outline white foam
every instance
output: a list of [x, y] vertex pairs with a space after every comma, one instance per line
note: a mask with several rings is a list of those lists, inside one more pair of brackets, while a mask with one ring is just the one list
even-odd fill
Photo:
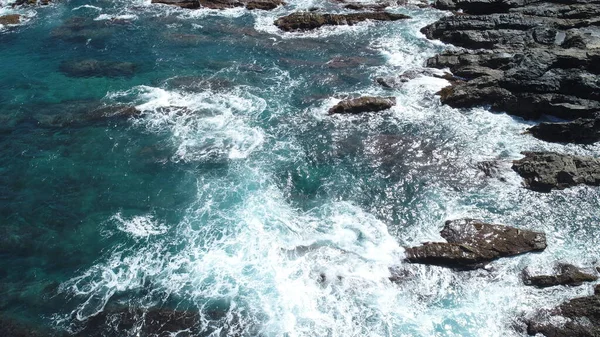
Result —
[[94, 19], [95, 21], [116, 20], [135, 20], [139, 17], [137, 15], [131, 14], [112, 15], [108, 14], [101, 14], [95, 18]]
[[127, 219], [123, 218], [122, 213], [117, 213], [110, 219], [116, 223], [119, 230], [129, 234], [136, 238], [146, 238], [150, 236], [163, 234], [167, 232], [167, 227], [163, 224], [155, 220], [152, 215], [141, 216], [137, 216]]

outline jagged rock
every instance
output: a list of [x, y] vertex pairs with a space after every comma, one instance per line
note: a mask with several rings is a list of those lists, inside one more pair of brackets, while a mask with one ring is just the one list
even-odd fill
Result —
[[573, 143], [590, 144], [600, 140], [600, 117], [593, 119], [580, 118], [570, 122], [556, 123], [541, 123], [528, 129], [528, 132], [538, 139], [550, 142]]
[[359, 98], [344, 100], [340, 102], [334, 106], [329, 110], [329, 114], [356, 114], [366, 112], [376, 112], [389, 109], [397, 103], [395, 97], [377, 97], [365, 96]]
[[512, 169], [523, 177], [525, 186], [532, 190], [540, 192], [549, 192], [553, 189], [562, 189], [582, 184], [594, 186], [600, 185], [600, 159], [583, 156], [566, 155], [550, 152], [524, 152], [525, 158], [513, 162]]
[[429, 242], [417, 247], [405, 248], [406, 262], [426, 264], [462, 269], [472, 269], [481, 267], [490, 262], [499, 258], [511, 256], [533, 251], [540, 251], [546, 249], [546, 239], [543, 233], [526, 230], [521, 230], [513, 227], [483, 223], [479, 220], [466, 219], [447, 221], [440, 234], [448, 242]]
[[366, 20], [383, 21], [393, 21], [405, 19], [409, 19], [409, 16], [402, 14], [396, 14], [384, 12], [374, 12], [343, 14], [325, 14], [309, 12], [297, 12], [280, 18], [275, 21], [275, 25], [280, 29], [284, 31], [303, 31], [315, 29], [327, 25], [353, 25]]
[[542, 275], [534, 276], [530, 275], [526, 268], [523, 273], [523, 280], [525, 284], [541, 288], [550, 287], [559, 285], [578, 286], [582, 285], [585, 282], [592, 282], [598, 279], [597, 275], [590, 274], [575, 266], [570, 264], [559, 264], [556, 269], [557, 273], [554, 275]]
[[486, 177], [491, 178], [496, 176], [499, 172], [499, 165], [498, 161], [492, 160], [488, 160], [490, 161], [483, 161], [479, 162], [476, 164], [476, 168], [480, 170], [485, 176]]
[[131, 76], [135, 73], [136, 67], [135, 63], [127, 62], [105, 61], [101, 61], [93, 59], [87, 59], [89, 60], [77, 61], [65, 61], [59, 66], [60, 71], [71, 77], [127, 77]]
[[152, 0], [152, 3], [166, 4], [188, 9], [206, 8], [215, 9], [223, 9], [239, 7], [245, 7], [251, 10], [255, 9], [270, 10], [286, 3], [281, 0]]
[[[563, 303], [553, 310], [549, 312], [541, 312], [539, 316], [526, 321], [527, 327], [527, 333], [532, 336], [538, 334], [549, 337], [595, 337], [600, 336], [600, 286], [596, 286], [594, 295], [576, 298]], [[562, 317], [567, 320], [553, 320], [552, 317]]]
[[15, 25], [20, 23], [21, 21], [21, 15], [17, 14], [8, 14], [10, 15], [6, 15], [0, 16], [0, 24], [3, 25]]

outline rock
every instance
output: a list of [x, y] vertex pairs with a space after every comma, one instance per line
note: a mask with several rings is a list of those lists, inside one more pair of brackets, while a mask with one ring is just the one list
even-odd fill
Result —
[[485, 176], [486, 177], [490, 178], [494, 177], [498, 174], [499, 170], [499, 165], [498, 161], [495, 161], [491, 160], [489, 161], [483, 161], [479, 162], [476, 164], [476, 168], [480, 170]]
[[275, 21], [275, 25], [280, 29], [284, 31], [303, 31], [315, 29], [327, 25], [353, 25], [366, 20], [383, 21], [393, 21], [405, 19], [409, 19], [410, 17], [403, 14], [396, 14], [384, 12], [373, 12], [346, 14], [325, 14], [310, 12], [297, 12], [280, 18]]
[[111, 105], [98, 107], [97, 103], [89, 102], [85, 102], [79, 105], [75, 103], [71, 104], [68, 103], [64, 104], [65, 110], [55, 114], [41, 115], [37, 115], [36, 118], [40, 126], [45, 127], [67, 127], [86, 126], [91, 124], [113, 120], [121, 119], [125, 120], [131, 118], [139, 117], [142, 113], [133, 106], [127, 105]]
[[451, 81], [457, 80], [452, 74], [435, 69], [429, 68], [423, 68], [421, 69], [411, 69], [404, 72], [398, 76], [392, 77], [380, 77], [376, 79], [377, 83], [386, 88], [399, 88], [405, 83], [411, 80], [421, 77], [432, 77], [444, 79]]
[[20, 23], [21, 21], [21, 15], [17, 14], [8, 14], [10, 15], [6, 15], [0, 16], [0, 24], [3, 25], [15, 25]]
[[[597, 0], [557, 2], [544, 0], [533, 3], [523, 0], [438, 0], [434, 6], [440, 9], [460, 10], [465, 13], [443, 18], [421, 30], [429, 39], [437, 39], [467, 49], [444, 52], [428, 60], [426, 66], [438, 68], [450, 68], [454, 75], [465, 79], [465, 82], [456, 82], [441, 92], [440, 98], [443, 103], [458, 108], [488, 105], [491, 110], [505, 112], [528, 119], [536, 119], [546, 114], [569, 120], [581, 118], [593, 119], [600, 106], [600, 38], [597, 32], [600, 21], [600, 7]], [[587, 143], [594, 141], [596, 126], [590, 121], [581, 120], [569, 125], [543, 125], [531, 133], [548, 134], [560, 129], [559, 142]], [[581, 125], [584, 135], [577, 137], [575, 132]]]
[[359, 98], [344, 100], [340, 102], [334, 106], [329, 110], [329, 114], [356, 114], [366, 112], [376, 112], [389, 109], [397, 103], [395, 97], [377, 97], [365, 96]]
[[429, 242], [417, 247], [406, 248], [406, 261], [410, 263], [420, 263], [460, 269], [473, 269], [481, 267], [490, 262], [499, 258], [517, 255], [528, 252], [545, 250], [546, 246], [545, 234], [527, 230], [522, 230], [509, 226], [489, 224], [474, 219], [460, 219], [462, 220], [447, 221], [440, 234], [448, 242]]
[[557, 267], [557, 274], [553, 275], [545, 275], [531, 276], [525, 269], [523, 273], [523, 280], [526, 285], [534, 286], [540, 288], [550, 287], [559, 285], [578, 286], [582, 285], [585, 282], [592, 282], [598, 280], [597, 276], [585, 272], [576, 266], [569, 264], [559, 264]]
[[[538, 334], [549, 337], [595, 337], [600, 336], [600, 293], [598, 290], [599, 286], [596, 286], [594, 295], [576, 298], [563, 303], [553, 310], [549, 312], [540, 312], [540, 315], [526, 321], [527, 327], [527, 333], [532, 336]], [[563, 320], [553, 319], [561, 316]]]
[[582, 184], [593, 186], [600, 186], [600, 159], [583, 156], [566, 155], [550, 152], [524, 152], [525, 158], [519, 160], [513, 161], [512, 169], [524, 178], [524, 185], [529, 189], [540, 192], [549, 192], [553, 189], [562, 189]]
[[286, 3], [281, 0], [208, 0], [152, 0], [152, 3], [166, 4], [188, 9], [206, 8], [215, 9], [225, 9], [239, 7], [245, 7], [250, 10], [257, 9], [266, 10], [270, 10]]
[[528, 129], [528, 132], [537, 138], [549, 142], [572, 143], [588, 144], [596, 142], [600, 140], [600, 116], [593, 119], [585, 118], [580, 118], [570, 122], [556, 123], [541, 123]]
[[0, 336], [13, 337], [32, 337], [53, 336], [59, 336], [49, 331], [44, 331], [35, 327], [31, 327], [14, 320], [8, 318], [3, 315], [0, 318]]
[[66, 61], [62, 63], [59, 68], [61, 72], [65, 73], [68, 77], [127, 77], [131, 76], [135, 73], [136, 67], [135, 63], [127, 62], [103, 61], [92, 59], [80, 61]]

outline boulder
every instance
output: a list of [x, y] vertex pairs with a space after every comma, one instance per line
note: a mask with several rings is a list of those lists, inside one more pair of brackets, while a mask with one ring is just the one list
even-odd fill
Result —
[[541, 123], [528, 129], [528, 132], [535, 137], [542, 140], [550, 142], [569, 143], [591, 144], [600, 140], [600, 117], [594, 118], [579, 118], [570, 122], [554, 123]]
[[447, 221], [440, 234], [448, 242], [428, 242], [416, 247], [405, 248], [406, 262], [434, 265], [459, 269], [473, 269], [483, 267], [488, 263], [499, 258], [517, 255], [533, 251], [543, 251], [546, 247], [546, 239], [544, 233], [518, 229], [513, 227], [486, 223], [472, 219], [463, 219], [459, 220]]
[[68, 61], [62, 62], [59, 68], [61, 72], [70, 77], [132, 77], [136, 70], [136, 64], [129, 62], [103, 61], [92, 59], [86, 59], [88, 60], [76, 61]]
[[513, 161], [512, 169], [518, 173], [523, 178], [525, 186], [532, 190], [540, 192], [549, 192], [553, 189], [562, 189], [582, 184], [594, 186], [600, 185], [600, 159], [592, 157], [568, 155], [551, 152], [524, 152], [525, 158]]
[[363, 96], [363, 97], [351, 99], [344, 100], [340, 102], [334, 106], [329, 110], [329, 114], [356, 114], [366, 112], [376, 112], [385, 110], [389, 109], [393, 106], [396, 105], [396, 101], [395, 97], [381, 97]]
[[10, 15], [6, 15], [0, 16], [0, 25], [15, 25], [20, 23], [21, 21], [21, 15], [17, 14], [8, 14]]
[[[594, 295], [572, 299], [561, 304], [556, 308], [550, 311], [541, 311], [536, 317], [526, 320], [528, 334], [533, 336], [539, 334], [549, 337], [595, 337], [600, 336], [600, 292], [599, 286], [596, 286]], [[563, 319], [554, 319], [562, 316]]]
[[538, 275], [534, 276], [530, 275], [528, 271], [524, 269], [523, 276], [523, 280], [526, 285], [534, 286], [540, 288], [550, 287], [560, 285], [575, 286], [579, 286], [586, 282], [592, 282], [598, 280], [597, 276], [586, 272], [576, 266], [569, 264], [558, 264], [556, 270], [556, 274], [552, 275]]
[[372, 12], [345, 14], [326, 14], [310, 12], [298, 12], [280, 18], [275, 21], [275, 25], [280, 29], [284, 31], [303, 31], [312, 30], [327, 25], [353, 25], [366, 20], [381, 21], [393, 21], [405, 19], [409, 19], [409, 16], [402, 14], [396, 14], [384, 12]]

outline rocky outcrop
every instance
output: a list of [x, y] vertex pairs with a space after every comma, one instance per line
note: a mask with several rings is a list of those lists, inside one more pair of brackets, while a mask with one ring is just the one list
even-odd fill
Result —
[[393, 21], [405, 19], [409, 19], [409, 16], [402, 14], [396, 14], [384, 12], [372, 12], [345, 14], [328, 14], [309, 12], [297, 12], [280, 18], [275, 21], [275, 25], [280, 29], [284, 31], [303, 31], [316, 29], [323, 26], [330, 25], [353, 25], [366, 20], [381, 21]]
[[152, 0], [151, 2], [156, 4], [157, 3], [176, 6], [183, 8], [190, 9], [206, 8], [213, 9], [225, 9], [239, 7], [245, 7], [250, 10], [257, 9], [266, 10], [270, 10], [286, 3], [281, 0]]
[[[528, 334], [532, 336], [538, 334], [549, 337], [595, 337], [600, 336], [600, 286], [596, 285], [594, 295], [576, 298], [563, 303], [553, 310], [540, 312], [538, 316], [526, 321]], [[555, 319], [560, 317], [564, 319]]]
[[[73, 107], [59, 114], [39, 115], [35, 117], [41, 127], [71, 127], [88, 126], [92, 124], [104, 122], [111, 120], [114, 121], [119, 119], [124, 120], [131, 118], [139, 117], [141, 113], [138, 109], [133, 106], [127, 105], [112, 105], [96, 107], [85, 106], [79, 107], [75, 104]], [[70, 106], [67, 103], [66, 107]]]
[[0, 25], [15, 25], [20, 23], [21, 21], [21, 15], [17, 14], [8, 14], [10, 15], [6, 15], [0, 16]]
[[590, 144], [600, 140], [600, 116], [596, 116], [595, 118], [579, 118], [570, 122], [554, 123], [541, 123], [528, 129], [528, 132], [537, 138], [548, 142], [571, 143]]
[[461, 269], [473, 269], [481, 267], [490, 262], [499, 258], [517, 255], [533, 251], [543, 251], [546, 247], [546, 239], [544, 233], [518, 229], [514, 227], [484, 223], [478, 220], [468, 219], [447, 221], [440, 234], [448, 242], [427, 242], [420, 246], [407, 248], [405, 252], [406, 256], [405, 260], [410, 263], [419, 263]]
[[553, 189], [562, 189], [582, 184], [596, 186], [600, 186], [600, 159], [592, 157], [566, 155], [550, 152], [524, 152], [525, 158], [513, 162], [512, 169], [522, 176], [526, 187], [539, 192], [549, 192]]
[[103, 61], [92, 59], [77, 61], [66, 61], [62, 63], [59, 68], [61, 72], [70, 77], [128, 77], [133, 76], [136, 70], [136, 64], [129, 62]]
[[331, 108], [329, 110], [329, 114], [355, 114], [367, 112], [376, 112], [385, 110], [389, 109], [397, 103], [395, 97], [379, 97], [365, 96], [359, 98], [343, 100]]
[[556, 274], [552, 275], [537, 275], [533, 276], [525, 269], [523, 273], [523, 280], [526, 285], [534, 286], [539, 288], [543, 288], [561, 285], [574, 286], [579, 286], [586, 282], [592, 282], [598, 280], [597, 276], [586, 272], [583, 270], [571, 264], [558, 264], [556, 270]]
[[[465, 49], [445, 52], [427, 61], [427, 65], [436, 68], [450, 68], [454, 75], [463, 77], [464, 81], [455, 83], [440, 93], [442, 102], [457, 108], [485, 105], [496, 111], [502, 111], [529, 119], [538, 119], [543, 113], [570, 120], [580, 118], [591, 119], [600, 109], [600, 38], [597, 31], [600, 24], [600, 2], [596, 0], [556, 2], [546, 1], [531, 2], [522, 0], [438, 0], [435, 4], [436, 8], [463, 11], [461, 15], [445, 17], [421, 30], [427, 37], [456, 45]], [[561, 135], [556, 137], [558, 142], [591, 142], [598, 141], [596, 124], [588, 119], [566, 126], [544, 126], [540, 129], [557, 129], [582, 128], [588, 136], [574, 138], [571, 130], [561, 131]], [[542, 133], [535, 130], [533, 135]]]

